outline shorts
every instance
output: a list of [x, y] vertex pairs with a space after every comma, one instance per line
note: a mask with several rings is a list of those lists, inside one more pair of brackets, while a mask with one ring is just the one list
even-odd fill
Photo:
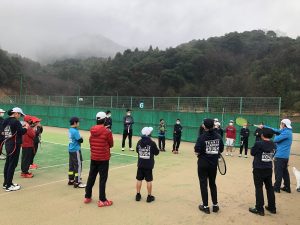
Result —
[[150, 169], [138, 168], [137, 171], [136, 179], [140, 181], [144, 180], [145, 178], [146, 182], [150, 182], [154, 180], [153, 179], [152, 169]]
[[226, 138], [226, 146], [234, 146], [234, 139], [230, 138]]

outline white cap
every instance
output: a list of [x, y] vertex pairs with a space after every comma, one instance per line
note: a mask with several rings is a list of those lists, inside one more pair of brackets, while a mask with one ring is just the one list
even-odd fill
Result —
[[280, 122], [286, 125], [286, 127], [292, 129], [291, 122], [289, 119], [284, 119]]
[[153, 128], [151, 127], [144, 127], [141, 131], [142, 135], [149, 136], [153, 130]]
[[215, 122], [214, 125], [216, 126], [220, 126], [220, 123], [219, 122]]
[[217, 122], [218, 122], [218, 118], [214, 118], [214, 121]]
[[98, 112], [96, 115], [96, 119], [99, 120], [106, 118], [106, 113], [104, 112]]
[[12, 109], [12, 112], [15, 113], [19, 113], [24, 116], [25, 116], [25, 115], [22, 110], [21, 108], [17, 107], [16, 107]]
[[234, 121], [232, 120], [230, 120], [230, 123], [234, 123]]
[[7, 112], [2, 109], [0, 109], [0, 113], [4, 113]]

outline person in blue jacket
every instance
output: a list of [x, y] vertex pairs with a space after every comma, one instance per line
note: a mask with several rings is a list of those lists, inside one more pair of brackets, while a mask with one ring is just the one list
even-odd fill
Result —
[[[290, 153], [292, 142], [292, 130], [291, 121], [288, 119], [283, 119], [280, 124], [280, 129], [277, 129], [269, 127], [264, 125], [263, 127], [270, 128], [273, 130], [276, 135], [274, 139], [274, 143], [276, 144], [277, 148], [274, 157], [275, 176], [274, 191], [280, 194], [280, 190], [284, 191], [288, 193], [291, 193], [290, 182], [290, 178], [288, 170], [288, 164]], [[284, 185], [281, 189], [282, 178], [284, 182]]]

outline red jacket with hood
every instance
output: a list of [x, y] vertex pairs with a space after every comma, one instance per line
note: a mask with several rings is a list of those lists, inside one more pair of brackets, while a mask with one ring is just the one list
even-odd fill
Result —
[[113, 139], [112, 132], [108, 129], [102, 125], [94, 125], [90, 130], [90, 138], [89, 138], [91, 153], [91, 159], [97, 161], [106, 161], [110, 159], [110, 148], [113, 147]]
[[29, 126], [26, 133], [23, 135], [22, 140], [22, 146], [23, 148], [27, 148], [34, 147], [34, 142], [35, 132], [33, 128]]

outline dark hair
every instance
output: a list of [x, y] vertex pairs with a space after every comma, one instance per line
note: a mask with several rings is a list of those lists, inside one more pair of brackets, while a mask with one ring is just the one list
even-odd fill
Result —
[[262, 130], [262, 134], [264, 137], [269, 139], [273, 137], [274, 133], [272, 129], [268, 128], [263, 128]]
[[130, 112], [132, 110], [128, 109], [127, 108], [126, 112]]
[[101, 125], [105, 123], [106, 118], [102, 118], [104, 119], [97, 119], [96, 122], [97, 125]]
[[107, 113], [105, 114], [108, 114], [112, 112], [109, 110], [105, 112]]
[[165, 119], [160, 119], [160, 122], [164, 120]]
[[70, 125], [74, 125], [75, 123], [79, 122], [79, 118], [77, 117], [72, 117], [69, 122], [70, 122]]
[[175, 119], [180, 121], [180, 119], [179, 118]]
[[10, 116], [14, 113], [12, 111], [14, 110], [11, 109], [7, 111], [8, 116]]

